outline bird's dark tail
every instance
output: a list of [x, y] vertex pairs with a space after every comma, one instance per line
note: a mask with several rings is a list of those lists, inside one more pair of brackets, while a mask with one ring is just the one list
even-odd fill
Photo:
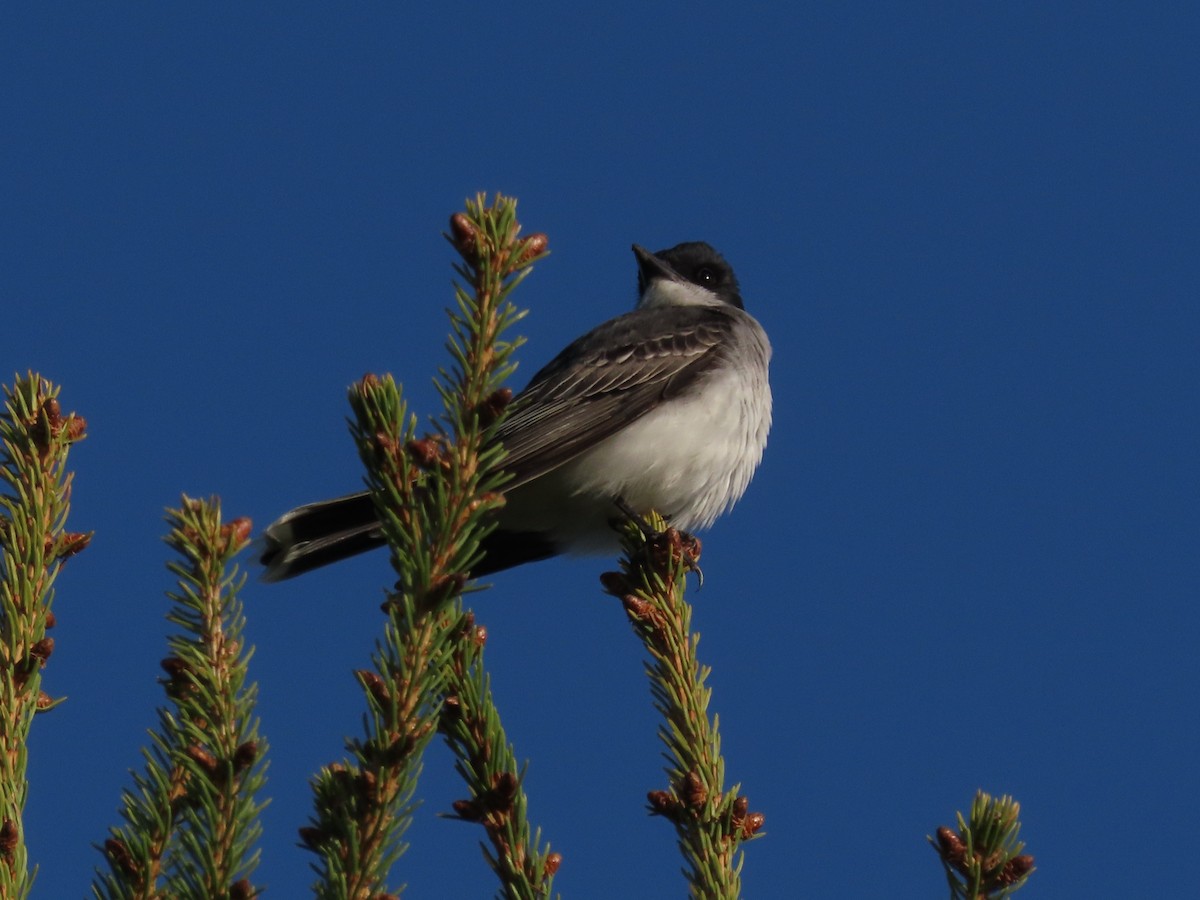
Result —
[[384, 542], [370, 493], [362, 492], [351, 495], [298, 507], [273, 522], [263, 534], [260, 561], [266, 568], [262, 580], [269, 582], [284, 580], [317, 568], [381, 546]]
[[[303, 506], [290, 511], [268, 526], [261, 539], [260, 562], [266, 569], [262, 577], [267, 582], [280, 581], [385, 545], [370, 493], [355, 494]], [[479, 577], [529, 562], [541, 560], [556, 555], [558, 550], [553, 543], [537, 533], [515, 533], [496, 529], [481, 542], [485, 555], [472, 571], [472, 576]]]

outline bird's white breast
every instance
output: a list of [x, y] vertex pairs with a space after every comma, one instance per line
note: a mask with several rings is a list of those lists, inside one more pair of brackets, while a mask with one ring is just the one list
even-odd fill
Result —
[[767, 377], [770, 347], [760, 327], [747, 315], [748, 327], [729, 359], [684, 395], [669, 400], [565, 465], [511, 496], [512, 506], [504, 516], [506, 527], [521, 528], [524, 509], [533, 514], [529, 522], [546, 526], [546, 513], [553, 507], [556, 521], [549, 531], [562, 537], [568, 548], [581, 552], [610, 549], [616, 538], [608, 524], [617, 515], [613, 501], [618, 497], [639, 513], [654, 509], [670, 517], [673, 526], [686, 530], [706, 528], [743, 495], [762, 457], [772, 417], [772, 401]]

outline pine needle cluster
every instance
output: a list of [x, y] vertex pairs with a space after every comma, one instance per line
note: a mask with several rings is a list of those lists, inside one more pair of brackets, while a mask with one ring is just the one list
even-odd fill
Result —
[[151, 746], [143, 751], [145, 765], [121, 800], [124, 825], [112, 828], [102, 847], [108, 867], [97, 872], [92, 893], [102, 898], [227, 898], [247, 900], [260, 892], [249, 880], [258, 862], [262, 803], [256, 799], [265, 782], [265, 745], [254, 716], [257, 688], [247, 680], [251, 650], [244, 645], [244, 615], [238, 592], [246, 580], [232, 560], [248, 543], [251, 526], [248, 518], [222, 523], [219, 501], [184, 497], [179, 508], [168, 510], [168, 543], [181, 557], [167, 566], [179, 578], [167, 619], [181, 630], [168, 637], [169, 656], [161, 663], [167, 677], [162, 682], [170, 703], [158, 710], [158, 728], [151, 732]]
[[70, 446], [85, 437], [86, 423], [79, 415], [61, 413], [58, 387], [31, 372], [4, 388], [4, 411], [0, 418], [0, 586], [0, 896], [13, 899], [28, 896], [36, 873], [29, 870], [22, 825], [27, 793], [27, 742], [34, 715], [51, 710], [58, 703], [41, 689], [41, 673], [54, 649], [54, 640], [45, 633], [56, 623], [53, 611], [54, 581], [64, 561], [87, 547], [92, 534], [65, 531], [70, 502], [72, 476], [66, 468]]
[[974, 799], [969, 821], [964, 821], [961, 813], [957, 815], [958, 831], [945, 826], [937, 829], [936, 838], [928, 838], [942, 861], [950, 890], [950, 900], [1002, 900], [1023, 886], [1034, 869], [1034, 858], [1022, 852], [1025, 845], [1018, 840], [1020, 828], [1018, 803], [1007, 795], [997, 798], [979, 790]]
[[648, 792], [649, 811], [674, 823], [692, 896], [730, 900], [740, 897], [741, 844], [760, 835], [765, 816], [750, 812], [747, 798], [739, 794], [740, 786], [724, 789], [724, 760], [721, 754], [718, 717], [707, 715], [712, 690], [705, 683], [711, 670], [698, 662], [699, 635], [691, 631], [691, 608], [684, 598], [688, 572], [697, 571], [701, 544], [694, 537], [667, 527], [666, 520], [655, 514], [643, 521], [629, 521], [623, 532], [622, 572], [607, 573], [601, 578], [606, 591], [620, 598], [627, 616], [650, 656], [646, 666], [655, 706], [665, 721], [658, 732], [666, 748], [668, 788]]
[[367, 477], [398, 580], [382, 608], [388, 619], [372, 659], [373, 667], [356, 673], [366, 695], [365, 735], [349, 742], [349, 758], [325, 768], [314, 781], [315, 813], [300, 837], [318, 855], [316, 892], [323, 897], [388, 897], [387, 872], [405, 848], [400, 839], [409, 824], [422, 753], [440, 728], [460, 757], [459, 768], [471, 790], [471, 798], [455, 805], [458, 817], [483, 823], [493, 851], [488, 856], [509, 896], [544, 896], [555, 865], [530, 837], [516, 766], [493, 706], [480, 663], [484, 634], [461, 604], [471, 569], [482, 556], [480, 542], [492, 527], [492, 513], [503, 504], [502, 449], [491, 439], [512, 393], [501, 386], [513, 367], [511, 355], [516, 346], [501, 336], [521, 315], [508, 298], [546, 249], [545, 235], [520, 236], [513, 199], [498, 197], [489, 205], [482, 195], [452, 219], [449, 239], [461, 256], [455, 306], [451, 311], [450, 368], [441, 371], [437, 384], [445, 408], [432, 434], [417, 437], [417, 417], [410, 413], [392, 377], [366, 376], [351, 389], [352, 433], [367, 470]]

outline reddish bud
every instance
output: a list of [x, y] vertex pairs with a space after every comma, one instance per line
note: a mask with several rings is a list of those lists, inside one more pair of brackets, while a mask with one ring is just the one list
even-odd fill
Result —
[[176, 697], [186, 696], [196, 692], [199, 687], [188, 677], [191, 670], [188, 664], [178, 657], [167, 657], [160, 662], [160, 666], [169, 674], [170, 678], [165, 684], [165, 689], [169, 696]]
[[937, 829], [936, 834], [937, 841], [943, 858], [950, 862], [959, 862], [964, 858], [966, 851], [965, 844], [957, 833], [948, 827], [942, 826]]
[[556, 874], [560, 867], [562, 862], [562, 855], [556, 852], [547, 855], [544, 865], [544, 876], [551, 877]]
[[601, 585], [605, 592], [613, 596], [622, 598], [631, 592], [632, 588], [628, 578], [623, 573], [617, 572], [605, 572], [600, 575]]
[[456, 248], [469, 261], [477, 260], [479, 239], [478, 228], [464, 213], [458, 212], [451, 216], [450, 221], [451, 239]]
[[443, 702], [440, 713], [438, 725], [441, 732], [447, 733], [451, 726], [459, 720], [461, 716], [461, 702], [458, 696], [451, 694], [443, 698]]
[[[37, 446], [44, 455], [49, 449], [51, 442], [59, 436], [62, 430], [62, 419], [60, 407], [57, 400], [51, 397], [43, 400], [41, 407], [35, 410], [35, 417], [31, 424], [35, 421], [38, 427], [35, 439]], [[42, 400], [44, 396], [39, 393], [38, 399]]]
[[88, 547], [92, 538], [92, 533], [63, 532], [60, 537], [54, 550], [56, 557], [63, 559], [76, 555]]
[[497, 419], [510, 403], [513, 397], [513, 391], [509, 388], [503, 387], [490, 394], [479, 406], [478, 413], [481, 424], [485, 427], [491, 425]]
[[230, 886], [229, 893], [230, 900], [250, 900], [257, 895], [248, 879], [241, 879]]
[[352, 781], [352, 777], [345, 764], [338, 762], [327, 764], [326, 769], [331, 780], [335, 782], [343, 789], [348, 788]]
[[735, 800], [732, 806], [731, 815], [731, 823], [736, 830], [741, 828], [747, 816], [748, 810], [748, 799], [744, 796], [739, 796]]
[[647, 793], [647, 798], [651, 813], [673, 819], [678, 815], [678, 803], [674, 797], [669, 791], [655, 790]]
[[231, 536], [233, 545], [239, 548], [249, 541], [252, 530], [252, 520], [248, 517], [237, 517], [222, 528], [223, 533]]
[[234, 753], [233, 760], [233, 765], [235, 773], [241, 773], [253, 765], [257, 758], [258, 754], [258, 749], [257, 742], [253, 741], [247, 741], [237, 747]]
[[391, 696], [387, 684], [381, 676], [371, 670], [358, 670], [354, 673], [363, 686], [370, 694], [376, 704], [383, 708], [388, 708], [391, 703]]
[[516, 260], [518, 266], [527, 265], [546, 252], [548, 245], [548, 236], [544, 233], [538, 232], [530, 235], [522, 240], [519, 244], [519, 250]]
[[373, 437], [373, 445], [377, 455], [382, 459], [394, 458], [399, 448], [398, 442], [390, 435], [383, 431], [377, 431]]
[[475, 801], [467, 800], [456, 800], [451, 804], [454, 811], [458, 817], [464, 820], [473, 822], [479, 821], [482, 816], [482, 812]]
[[46, 711], [55, 705], [55, 701], [44, 691], [40, 691], [36, 700], [35, 705], [37, 711]]
[[702, 806], [707, 800], [709, 794], [697, 772], [691, 771], [685, 775], [680, 786], [682, 798], [687, 805], [694, 808]]
[[488, 795], [488, 806], [493, 810], [506, 811], [510, 809], [519, 789], [519, 781], [516, 775], [509, 772], [503, 772], [495, 777], [493, 787]]
[[11, 819], [6, 818], [0, 826], [0, 854], [6, 858], [10, 857], [18, 842], [19, 835], [17, 824]]
[[1006, 863], [997, 879], [1001, 885], [1012, 885], [1019, 881], [1033, 871], [1034, 865], [1034, 857], [1025, 853], [1014, 857]]
[[45, 618], [45, 630], [53, 629], [57, 623], [56, 615], [51, 611], [47, 611]]
[[128, 876], [135, 878], [138, 874], [138, 868], [127, 845], [122, 840], [115, 838], [109, 838], [104, 843], [105, 852], [116, 868]]
[[405, 445], [405, 450], [410, 459], [420, 468], [427, 470], [432, 468], [441, 460], [443, 452], [443, 445], [432, 436], [408, 441]]
[[622, 598], [622, 604], [628, 616], [636, 622], [648, 621], [655, 618], [655, 608], [651, 603], [634, 595], [627, 595]]
[[73, 414], [66, 420], [65, 431], [68, 441], [73, 442], [77, 442], [86, 436], [86, 432], [87, 424], [85, 419], [81, 416]]
[[745, 821], [742, 826], [742, 832], [743, 838], [749, 838], [755, 835], [763, 826], [765, 822], [765, 816], [761, 813], [752, 813], [747, 815]]
[[34, 643], [30, 648], [29, 653], [32, 658], [37, 660], [39, 664], [44, 666], [46, 662], [52, 654], [54, 649], [55, 643], [54, 639], [50, 637], [46, 637]]

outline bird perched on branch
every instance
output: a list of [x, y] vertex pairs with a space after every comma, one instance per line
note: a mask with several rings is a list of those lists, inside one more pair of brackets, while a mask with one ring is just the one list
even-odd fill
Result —
[[[484, 558], [470, 574], [480, 576], [561, 553], [611, 552], [618, 544], [611, 523], [623, 510], [641, 514], [657, 509], [682, 531], [706, 528], [742, 496], [760, 462], [771, 422], [772, 400], [768, 380], [770, 345], [760, 324], [746, 312], [732, 268], [709, 244], [691, 241], [654, 254], [634, 244], [638, 267], [639, 300], [634, 310], [602, 324], [567, 346], [514, 399], [495, 436], [507, 451], [501, 467], [513, 477], [504, 485], [505, 505], [497, 514], [497, 527], [483, 542]], [[293, 509], [266, 528], [262, 557], [267, 581], [282, 580], [384, 544], [371, 494], [362, 492]]]

